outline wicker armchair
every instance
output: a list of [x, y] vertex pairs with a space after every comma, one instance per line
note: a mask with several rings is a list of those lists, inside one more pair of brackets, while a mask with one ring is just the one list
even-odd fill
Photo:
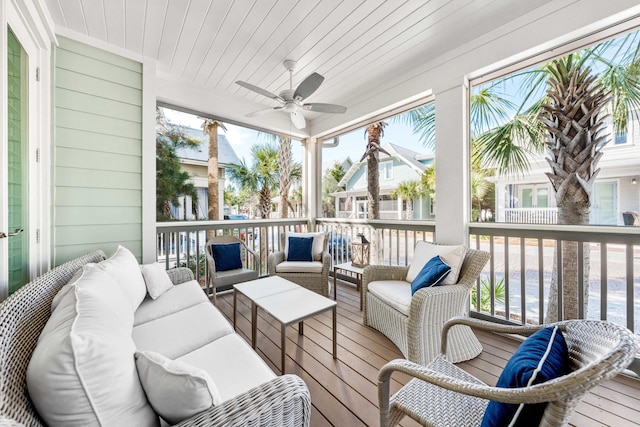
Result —
[[[447, 324], [443, 330], [442, 354], [426, 367], [401, 359], [389, 362], [380, 371], [378, 384], [381, 427], [394, 426], [406, 415], [426, 426], [479, 426], [489, 400], [515, 404], [548, 402], [540, 425], [546, 427], [565, 425], [579, 402], [588, 390], [600, 383], [615, 376], [630, 364], [638, 350], [637, 340], [630, 330], [606, 321], [572, 320], [557, 323], [563, 331], [569, 352], [571, 372], [559, 378], [525, 388], [504, 388], [490, 387], [446, 360], [447, 333], [452, 325], [461, 323], [475, 328], [502, 333], [515, 333], [529, 335], [549, 325], [535, 326], [511, 326], [467, 318], [457, 318]], [[389, 384], [391, 376], [395, 370], [415, 377], [390, 398]]]
[[[321, 254], [320, 261], [322, 264], [322, 270], [318, 272], [299, 271], [293, 272], [284, 272], [278, 271], [277, 265], [285, 261], [285, 251], [274, 252], [268, 256], [267, 263], [268, 274], [271, 276], [276, 275], [284, 278], [299, 285], [326, 297], [329, 297], [329, 272], [331, 268], [331, 255], [327, 250], [327, 243], [328, 239], [325, 232], [324, 241], [324, 247]], [[284, 247], [284, 242], [282, 242], [280, 247]], [[284, 235], [280, 237], [284, 239]]]
[[[259, 255], [247, 246], [243, 241], [232, 235], [216, 236], [208, 240], [205, 247], [205, 251], [207, 263], [207, 285], [214, 300], [214, 305], [217, 301], [216, 300], [217, 291], [231, 289], [233, 284], [254, 280], [259, 278]], [[231, 243], [240, 243], [241, 247], [241, 257], [243, 261], [243, 268], [225, 271], [217, 271], [212, 252], [212, 245], [221, 244], [229, 244]]]
[[[469, 296], [474, 285], [490, 256], [488, 252], [471, 249], [467, 249], [458, 280], [456, 284], [424, 288], [417, 291], [412, 297], [408, 316], [368, 291], [369, 283], [380, 280], [405, 280], [409, 267], [395, 266], [369, 265], [364, 269], [362, 282], [363, 308], [363, 319], [365, 324], [381, 332], [395, 344], [406, 358], [413, 362], [426, 365], [437, 355], [440, 347], [441, 331], [444, 324], [453, 317], [467, 314]], [[452, 331], [450, 350], [448, 356], [453, 363], [475, 358], [482, 350], [481, 345], [469, 327], [459, 326]]]

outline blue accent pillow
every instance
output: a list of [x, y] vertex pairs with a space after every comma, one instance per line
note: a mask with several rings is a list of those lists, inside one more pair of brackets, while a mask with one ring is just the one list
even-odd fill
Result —
[[[532, 335], [524, 341], [509, 360], [498, 380], [496, 387], [515, 388], [542, 383], [567, 374], [570, 369], [567, 345], [561, 330], [556, 326], [543, 329]], [[490, 427], [507, 426], [516, 418], [514, 426], [538, 426], [546, 407], [547, 403], [530, 404], [523, 405], [503, 403], [491, 401], [487, 408], [482, 421], [481, 427]]]
[[299, 237], [289, 236], [287, 261], [313, 261], [312, 249], [314, 237]]
[[240, 248], [240, 243], [216, 244], [211, 245], [212, 247], [212, 252], [215, 264], [216, 271], [227, 271], [242, 268], [242, 262]]
[[440, 256], [435, 256], [426, 263], [412, 282], [411, 287], [412, 295], [414, 295], [416, 291], [424, 287], [439, 286], [451, 271], [451, 267], [442, 260]]

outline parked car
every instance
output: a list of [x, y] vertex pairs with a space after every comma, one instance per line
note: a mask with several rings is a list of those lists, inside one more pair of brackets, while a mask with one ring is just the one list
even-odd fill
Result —
[[[249, 240], [253, 239], [253, 229], [251, 228], [245, 229], [247, 228], [243, 228], [239, 230], [240, 234], [240, 236], [239, 236], [241, 240], [246, 240], [247, 236]], [[224, 215], [224, 220], [248, 220], [248, 216], [243, 214], [231, 214], [227, 215]]]
[[344, 262], [349, 261], [351, 239], [348, 235], [336, 232], [332, 230], [328, 235], [328, 243], [327, 248], [329, 252], [332, 256], [335, 261], [340, 262]]

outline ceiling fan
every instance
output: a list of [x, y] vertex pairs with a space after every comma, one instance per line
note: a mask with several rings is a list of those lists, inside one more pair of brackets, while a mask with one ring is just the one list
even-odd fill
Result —
[[262, 110], [248, 114], [247, 117], [253, 117], [275, 111], [284, 111], [290, 113], [292, 122], [296, 128], [301, 129], [306, 128], [306, 122], [301, 110], [304, 110], [323, 113], [345, 113], [347, 108], [343, 106], [339, 105], [323, 103], [303, 103], [302, 101], [315, 92], [323, 82], [324, 77], [315, 72], [310, 75], [303, 80], [294, 91], [292, 85], [292, 75], [297, 63], [293, 60], [286, 60], [282, 63], [289, 72], [289, 89], [281, 91], [279, 95], [274, 94], [264, 89], [243, 81], [236, 81], [237, 84], [247, 89], [272, 99], [276, 100], [283, 105]]

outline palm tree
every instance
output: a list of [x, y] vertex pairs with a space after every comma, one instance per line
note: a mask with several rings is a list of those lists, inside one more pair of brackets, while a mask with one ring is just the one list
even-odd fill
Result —
[[195, 186], [189, 181], [190, 175], [181, 169], [181, 165], [176, 152], [177, 148], [184, 147], [196, 147], [201, 143], [196, 139], [188, 136], [183, 127], [174, 125], [168, 122], [161, 109], [157, 107], [156, 112], [156, 178], [157, 182], [156, 189], [156, 217], [158, 221], [174, 219], [171, 210], [171, 205], [179, 205], [179, 195], [190, 196], [192, 200], [192, 209], [197, 203], [197, 192]]
[[265, 219], [269, 218], [272, 204], [271, 199], [271, 194], [278, 189], [278, 149], [273, 145], [269, 143], [254, 145], [251, 150], [253, 159], [253, 163], [249, 166], [243, 158], [239, 165], [232, 165], [229, 170], [230, 178], [234, 181], [241, 187], [259, 194], [259, 203], [260, 217]]
[[379, 153], [382, 152], [389, 154], [380, 145], [380, 141], [384, 134], [384, 127], [388, 125], [385, 121], [371, 123], [365, 130], [365, 137], [368, 137], [368, 144], [365, 152], [360, 161], [362, 162], [367, 157], [368, 203], [368, 219], [379, 219]]
[[226, 132], [226, 128], [223, 123], [217, 120], [206, 118], [202, 124], [203, 132], [209, 136], [208, 163], [208, 220], [219, 220], [219, 201], [218, 178], [218, 128], [222, 128]]
[[[603, 132], [603, 113], [607, 107], [612, 113], [614, 128], [620, 132], [626, 132], [628, 119], [631, 114], [637, 115], [640, 104], [640, 59], [638, 47], [638, 32], [548, 62], [510, 78], [524, 77], [525, 94], [512, 119], [504, 120], [509, 103], [490, 90], [476, 94], [477, 127], [486, 129], [496, 122], [501, 123], [474, 138], [474, 155], [501, 173], [521, 173], [528, 169], [530, 152], [539, 152], [546, 145], [551, 172], [547, 174], [556, 192], [559, 224], [588, 224], [592, 183], [597, 175], [597, 163], [602, 155], [600, 149], [607, 139]], [[589, 260], [587, 247], [583, 273], [577, 271], [578, 248], [576, 242], [562, 242], [563, 317], [573, 318], [578, 316], [578, 283], [583, 282], [584, 295], [588, 295]], [[556, 272], [552, 278], [546, 322], [556, 321], [558, 312]], [[584, 297], [583, 309], [586, 313], [588, 298]], [[615, 63], [606, 57], [619, 58]], [[474, 118], [474, 102], [470, 114]], [[592, 69], [603, 70], [596, 75]]]
[[405, 219], [409, 220], [413, 219], [414, 204], [414, 200], [418, 198], [423, 192], [422, 187], [420, 181], [414, 180], [409, 181], [404, 181], [398, 184], [398, 187], [391, 192], [391, 197], [397, 199], [398, 197], [406, 202]]

